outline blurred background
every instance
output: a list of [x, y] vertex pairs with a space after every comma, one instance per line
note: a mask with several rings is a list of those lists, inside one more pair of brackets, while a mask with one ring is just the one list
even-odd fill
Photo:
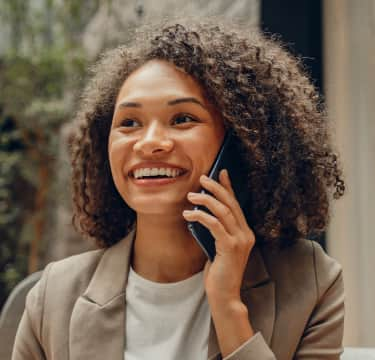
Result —
[[[4, 304], [10, 293], [22, 279], [42, 269], [48, 263], [92, 248], [92, 244], [81, 239], [71, 227], [70, 172], [67, 150], [67, 140], [72, 132], [71, 119], [86, 77], [87, 67], [95, 61], [103, 50], [128, 41], [127, 34], [129, 30], [153, 19], [176, 14], [223, 15], [252, 27], [257, 26], [265, 31], [277, 34], [291, 52], [302, 58], [314, 82], [326, 101], [329, 119], [334, 129], [334, 140], [342, 159], [347, 187], [346, 195], [332, 206], [331, 222], [327, 233], [316, 239], [332, 257], [336, 258], [343, 266], [346, 293], [345, 346], [375, 347], [375, 281], [370, 279], [375, 272], [375, 239], [370, 227], [375, 222], [375, 126], [373, 117], [375, 113], [375, 0], [190, 0], [17, 0], [0, 0], [0, 308], [4, 314]], [[21, 303], [18, 313], [23, 310]]]

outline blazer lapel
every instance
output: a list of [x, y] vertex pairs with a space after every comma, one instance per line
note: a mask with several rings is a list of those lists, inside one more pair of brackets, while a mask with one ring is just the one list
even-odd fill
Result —
[[[106, 358], [114, 360], [124, 359], [125, 339], [126, 304], [125, 291], [127, 283], [131, 252], [135, 234], [135, 226], [125, 238], [105, 251], [99, 263], [91, 281], [86, 291], [75, 303], [71, 317], [69, 343], [70, 360], [101, 360]], [[259, 248], [255, 246], [250, 255], [245, 271], [241, 288], [241, 299], [248, 306], [250, 322], [255, 332], [261, 331], [266, 342], [270, 345], [275, 315], [275, 303], [274, 282], [270, 278], [263, 261], [262, 255]], [[215, 359], [221, 354], [212, 318], [211, 319], [208, 344], [208, 359]]]
[[81, 360], [85, 359], [96, 360], [108, 359], [119, 360], [124, 358], [125, 336], [125, 292], [130, 261], [130, 256], [135, 233], [134, 227], [125, 238], [105, 251], [99, 263], [92, 279], [86, 291], [76, 302], [71, 316], [69, 342], [70, 360]]
[[[261, 251], [257, 245], [252, 250], [244, 274], [241, 289], [241, 299], [247, 306], [249, 310], [249, 320], [255, 333], [259, 331], [261, 332], [267, 344], [270, 346], [275, 318], [275, 289], [274, 282], [271, 280], [264, 263]], [[211, 318], [210, 332], [209, 336], [208, 355], [208, 360], [221, 359], [220, 352], [215, 329]]]

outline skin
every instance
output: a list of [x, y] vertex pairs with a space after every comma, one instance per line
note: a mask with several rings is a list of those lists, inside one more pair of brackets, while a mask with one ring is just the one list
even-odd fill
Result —
[[[248, 310], [240, 299], [240, 287], [247, 260], [255, 241], [254, 234], [248, 225], [232, 189], [228, 175], [220, 173], [219, 183], [206, 177], [220, 147], [225, 134], [223, 121], [216, 109], [208, 102], [200, 85], [189, 75], [182, 70], [163, 60], [152, 60], [137, 69], [124, 81], [117, 98], [109, 137], [108, 150], [110, 165], [115, 186], [124, 200], [137, 213], [136, 234], [131, 261], [133, 269], [144, 278], [158, 282], [176, 282], [187, 278], [204, 269], [204, 284], [222, 355], [226, 357], [254, 334], [250, 324]], [[158, 161], [177, 164], [188, 171], [187, 175], [172, 184], [147, 188], [136, 185], [128, 175], [130, 168], [142, 161]], [[215, 238], [217, 254], [213, 263], [209, 261], [186, 227], [186, 220], [200, 222], [209, 229]], [[200, 211], [192, 211], [194, 204], [203, 204], [212, 211], [213, 215]], [[169, 101], [182, 98], [193, 98], [200, 102], [188, 101], [168, 106]], [[210, 191], [214, 195], [198, 194], [201, 186]]]

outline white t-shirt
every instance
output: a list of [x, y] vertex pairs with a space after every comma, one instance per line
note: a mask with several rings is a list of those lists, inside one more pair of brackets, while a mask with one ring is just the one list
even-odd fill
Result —
[[166, 360], [172, 359], [197, 360], [206, 360], [208, 351], [208, 340], [211, 314], [205, 292], [202, 271], [184, 280], [172, 283], [160, 283], [151, 281], [140, 276], [130, 266], [126, 295], [126, 321], [125, 360], [161, 359]]

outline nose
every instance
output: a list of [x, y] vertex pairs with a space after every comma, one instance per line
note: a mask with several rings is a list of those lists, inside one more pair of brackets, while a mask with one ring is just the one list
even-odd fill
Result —
[[133, 148], [135, 152], [138, 152], [144, 156], [151, 155], [157, 152], [169, 152], [173, 147], [173, 142], [167, 135], [166, 137], [166, 132], [162, 129], [162, 125], [160, 125], [153, 123], [145, 132], [143, 137], [136, 142]]

